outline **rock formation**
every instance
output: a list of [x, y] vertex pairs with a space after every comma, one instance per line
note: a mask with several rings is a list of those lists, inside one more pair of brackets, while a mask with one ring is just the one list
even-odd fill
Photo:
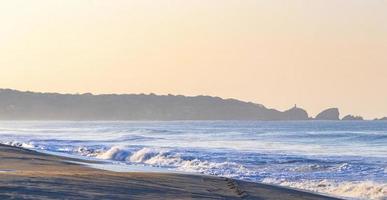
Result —
[[338, 108], [331, 108], [327, 109], [318, 114], [315, 118], [317, 120], [340, 120], [339, 115], [340, 115], [339, 110]]
[[308, 113], [303, 109], [296, 106], [294, 106], [294, 107], [288, 110], [283, 112], [283, 120], [308, 120], [309, 118]]
[[342, 120], [348, 121], [351, 120], [364, 120], [363, 117], [359, 116], [350, 115], [346, 115], [345, 118], [344, 116]]

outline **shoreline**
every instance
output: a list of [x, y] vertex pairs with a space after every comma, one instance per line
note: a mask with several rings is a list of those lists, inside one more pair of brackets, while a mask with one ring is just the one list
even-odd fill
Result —
[[193, 174], [154, 172], [115, 172], [88, 167], [86, 163], [94, 163], [96, 162], [47, 154], [22, 148], [4, 145], [0, 145], [0, 199], [16, 198], [31, 199], [56, 199], [60, 198], [77, 199], [256, 199], [279, 200], [288, 200], [295, 199], [306, 200], [339, 199], [313, 193], [282, 187], [265, 184], [249, 182], [220, 177]]

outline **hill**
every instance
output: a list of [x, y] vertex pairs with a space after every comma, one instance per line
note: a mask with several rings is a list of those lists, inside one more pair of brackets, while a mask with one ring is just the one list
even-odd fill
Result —
[[300, 108], [295, 107], [283, 112], [273, 109], [269, 109], [262, 105], [233, 99], [223, 99], [218, 97], [202, 96], [189, 97], [180, 95], [128, 94], [117, 95], [113, 94], [94, 95], [89, 93], [83, 94], [70, 94], [48, 93], [24, 92], [8, 89], [0, 89], [0, 119], [5, 120], [306, 120], [309, 118], [307, 112]]

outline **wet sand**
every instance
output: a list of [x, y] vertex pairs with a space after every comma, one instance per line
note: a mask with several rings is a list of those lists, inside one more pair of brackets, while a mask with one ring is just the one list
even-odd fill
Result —
[[115, 172], [96, 169], [72, 162], [86, 162], [79, 160], [57, 156], [49, 155], [33, 151], [10, 146], [0, 145], [0, 199], [120, 199], [246, 199], [269, 200], [322, 200], [337, 199], [320, 195], [285, 188], [218, 177], [173, 173]]

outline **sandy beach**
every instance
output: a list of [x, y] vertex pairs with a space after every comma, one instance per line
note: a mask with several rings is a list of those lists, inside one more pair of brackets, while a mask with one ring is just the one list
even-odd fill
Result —
[[74, 163], [80, 160], [50, 155], [15, 147], [0, 145], [0, 199], [7, 199], [11, 198], [22, 199], [133, 199], [252, 199], [283, 200], [298, 199], [305, 200], [336, 199], [319, 195], [284, 188], [261, 184], [246, 182], [218, 177], [170, 173], [123, 173], [101, 170], [88, 167], [85, 165]]

